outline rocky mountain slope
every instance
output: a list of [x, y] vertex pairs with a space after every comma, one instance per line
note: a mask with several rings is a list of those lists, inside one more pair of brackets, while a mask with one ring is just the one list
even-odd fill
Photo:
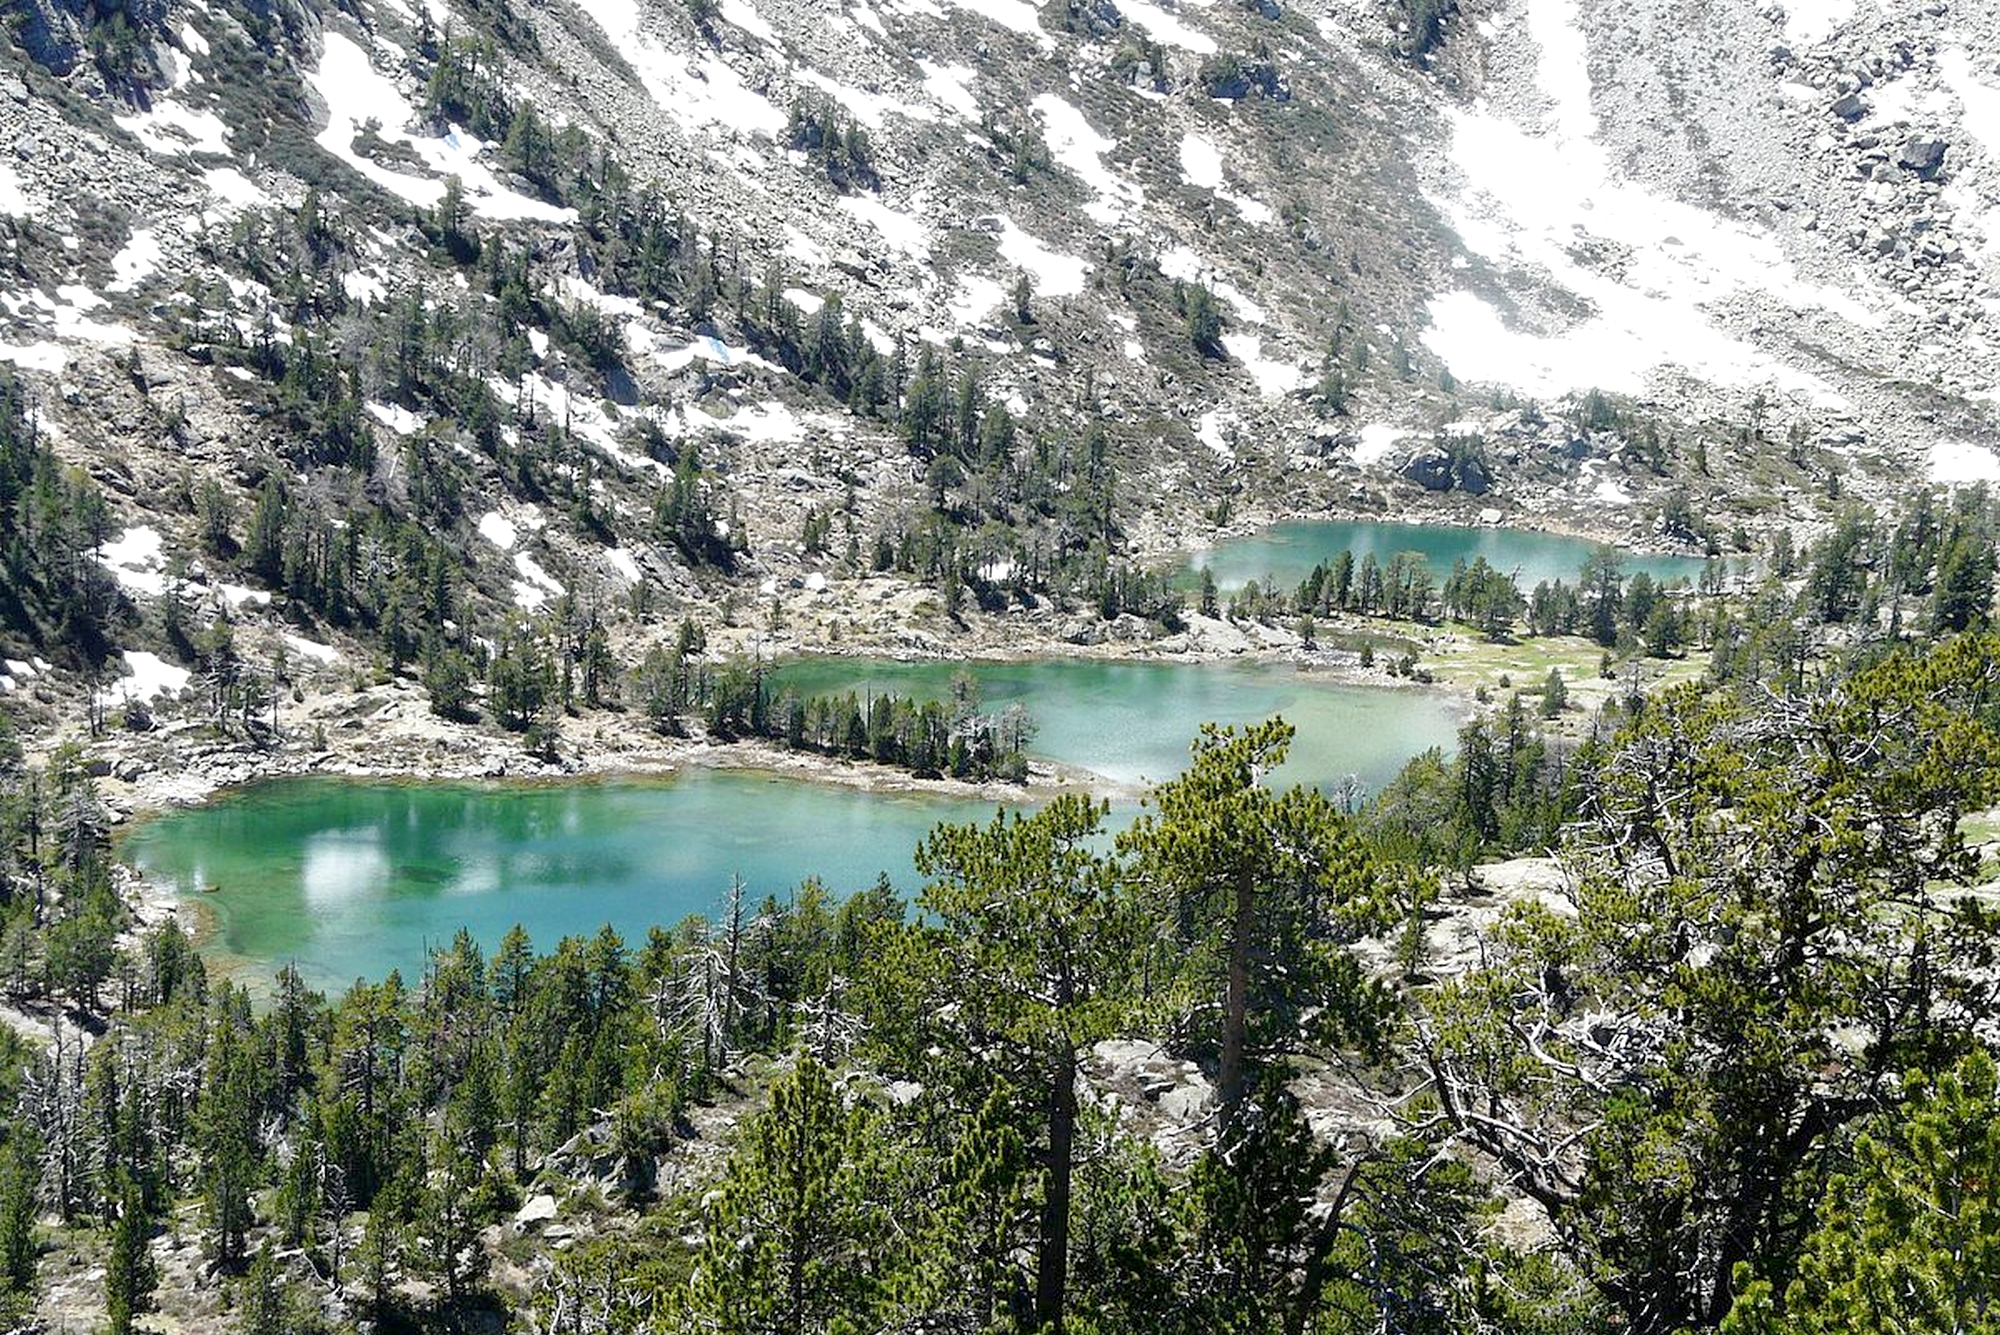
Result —
[[[462, 573], [455, 622], [489, 649], [500, 617], [584, 600], [622, 636], [683, 610], [753, 604], [805, 643], [884, 633], [937, 610], [884, 573], [1034, 613], [1066, 600], [1020, 578], [1071, 561], [1142, 565], [1230, 526], [1279, 515], [1420, 511], [1569, 527], [1637, 543], [1747, 552], [1762, 529], [1818, 523], [1850, 496], [1882, 504], [1915, 481], [2000, 481], [1990, 410], [1997, 351], [1986, 332], [2000, 256], [2000, 87], [1991, 3], [1670, 6], [1629, 0], [1515, 0], [1497, 5], [1029, 0], [587, 0], [168, 0], [118, 8], [16, 0], [0, 75], [0, 354], [31, 387], [36, 428], [114, 497], [96, 554], [131, 599], [126, 695], [182, 681], [155, 650], [164, 590], [252, 619], [282, 608], [290, 660], [329, 666], [393, 614], [378, 592], [353, 617], [325, 611], [325, 567], [393, 566], [396, 541]], [[343, 541], [357, 504], [425, 535]], [[277, 478], [285, 509], [260, 562], [253, 529]]]

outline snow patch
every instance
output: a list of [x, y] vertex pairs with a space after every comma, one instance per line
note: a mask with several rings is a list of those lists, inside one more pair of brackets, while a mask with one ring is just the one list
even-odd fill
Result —
[[468, 207], [479, 216], [500, 220], [533, 220], [554, 223], [574, 222], [575, 210], [548, 205], [502, 185], [479, 157], [487, 145], [453, 125], [436, 139], [413, 136], [406, 129], [416, 116], [410, 103], [390, 79], [376, 71], [368, 53], [341, 33], [327, 32], [320, 67], [306, 78], [329, 106], [328, 125], [315, 139], [322, 148], [380, 187], [418, 207], [435, 207], [447, 190], [444, 180], [412, 176], [386, 168], [356, 151], [353, 143], [363, 127], [373, 122], [382, 141], [404, 144], [440, 178], [457, 176]]
[[1212, 139], [1200, 134], [1191, 132], [1184, 135], [1179, 145], [1179, 158], [1183, 180], [1200, 189], [1218, 190], [1223, 182], [1222, 157], [1219, 148]]
[[1931, 481], [1944, 486], [1966, 486], [1983, 483], [2000, 483], [2000, 458], [1991, 449], [1968, 442], [1945, 440], [1933, 443], [1929, 449], [1928, 468]]
[[957, 8], [981, 16], [998, 25], [1034, 38], [1044, 47], [1054, 44], [1041, 29], [1036, 8], [1026, 0], [948, 0]]
[[1301, 372], [1296, 365], [1268, 360], [1262, 356], [1262, 337], [1245, 333], [1232, 333], [1222, 336], [1223, 346], [1242, 366], [1257, 384], [1260, 391], [1265, 397], [1276, 397], [1295, 391], [1301, 382]]
[[1164, 46], [1173, 47], [1199, 55], [1214, 55], [1219, 49], [1217, 43], [1206, 34], [1190, 26], [1166, 6], [1150, 0], [1121, 0], [1119, 11], [1124, 17], [1142, 27], [1153, 40]]
[[220, 167], [206, 171], [203, 175], [204, 183], [211, 193], [228, 205], [241, 208], [266, 206], [271, 202], [269, 196], [234, 167]]
[[223, 582], [213, 585], [218, 598], [234, 612], [246, 606], [259, 606], [268, 604], [271, 600], [270, 593], [247, 586]]
[[621, 547], [607, 548], [603, 554], [606, 563], [628, 584], [637, 584], [641, 582], [641, 572], [631, 550]]
[[531, 612], [542, 606], [549, 598], [562, 596], [566, 590], [527, 552], [516, 552], [514, 556], [514, 564], [521, 578], [513, 582], [513, 597], [516, 605]]
[[24, 369], [53, 373], [61, 372], [68, 365], [68, 355], [61, 347], [52, 343], [45, 342], [25, 345], [0, 343], [0, 360]]
[[416, 434], [424, 426], [424, 418], [415, 412], [400, 405], [368, 402], [365, 409], [373, 418], [398, 435], [408, 436]]
[[156, 231], [149, 228], [140, 228], [133, 232], [125, 245], [111, 260], [115, 280], [106, 289], [114, 293], [131, 292], [141, 281], [159, 269], [161, 254]]
[[10, 168], [0, 165], [0, 215], [23, 217], [32, 216], [34, 209], [25, 192], [20, 177]]
[[778, 43], [778, 36], [770, 25], [747, 0], [720, 0], [718, 8], [721, 18], [750, 35], [774, 45]]
[[1556, 136], [1579, 143], [1593, 138], [1599, 126], [1592, 108], [1588, 42], [1578, 20], [1576, 0], [1528, 0], [1526, 16], [1530, 35], [1539, 51], [1535, 80], [1552, 107]]
[[1364, 425], [1359, 434], [1359, 439], [1352, 453], [1353, 461], [1358, 465], [1372, 467], [1382, 463], [1406, 434], [1402, 431], [1382, 423]]
[[1053, 94], [1045, 93], [1035, 97], [1030, 107], [1043, 121], [1045, 140], [1056, 163], [1073, 173], [1098, 196], [1084, 211], [1095, 221], [1107, 227], [1143, 202], [1143, 191], [1108, 168], [1102, 158], [1118, 145], [1116, 140], [1098, 134], [1077, 107]]
[[946, 65], [920, 60], [918, 64], [924, 75], [925, 90], [938, 105], [968, 121], [979, 121], [983, 108], [971, 88], [977, 72], [971, 67]]
[[198, 112], [162, 97], [150, 109], [114, 119], [114, 123], [137, 139], [150, 152], [166, 156], [204, 154], [228, 156], [227, 125], [212, 111]]
[[638, 75], [644, 89], [663, 110], [692, 132], [716, 127], [775, 139], [786, 127], [788, 116], [749, 86], [743, 76], [712, 50], [692, 54], [670, 51], [659, 41], [642, 31], [638, 0], [586, 0], [583, 6]]
[[481, 537], [502, 550], [511, 551], [518, 540], [518, 532], [515, 524], [498, 512], [494, 511], [485, 514], [478, 520], [477, 529]]
[[1784, 28], [1788, 40], [1796, 46], [1809, 47], [1829, 37], [1853, 15], [1854, 0], [1786, 0]]
[[97, 556], [121, 586], [130, 592], [150, 596], [159, 596], [164, 590], [164, 562], [162, 537], [156, 529], [144, 525], [128, 528], [116, 539], [101, 546]]
[[1030, 275], [1036, 294], [1052, 297], [1070, 297], [1082, 294], [1091, 265], [1083, 260], [1055, 250], [1016, 225], [1011, 218], [1003, 215], [1001, 219], [1002, 232], [998, 247], [1000, 258]]
[[714, 423], [720, 428], [728, 430], [750, 443], [795, 443], [804, 440], [804, 427], [794, 413], [782, 403], [761, 403], [740, 409], [728, 418]]
[[1652, 370], [1673, 363], [1721, 384], [1745, 388], [1770, 382], [1802, 395], [1820, 407], [1839, 408], [1849, 406], [1820, 379], [1781, 365], [1751, 346], [1722, 334], [1691, 304], [1627, 302], [1567, 330], [1548, 336], [1508, 328], [1490, 305], [1474, 294], [1459, 290], [1431, 300], [1427, 308], [1431, 324], [1421, 339], [1463, 379], [1508, 385], [1542, 398], [1590, 388], [1625, 394], [1641, 394]]
[[281, 636], [282, 641], [290, 651], [308, 660], [324, 665], [333, 663], [341, 657], [340, 652], [331, 646], [314, 641], [286, 631]]
[[1955, 47], [1939, 53], [1939, 70], [1947, 86], [1960, 103], [1962, 127], [1982, 143], [1989, 156], [2000, 158], [2000, 90], [1977, 78], [1972, 60], [1964, 49]]
[[837, 202], [838, 207], [855, 219], [868, 225], [883, 237], [890, 248], [918, 260], [928, 259], [932, 240], [931, 228], [920, 216], [895, 210], [873, 195], [859, 196], [842, 196]]
[[1198, 421], [1196, 433], [1197, 439], [1206, 446], [1225, 464], [1234, 463], [1236, 458], [1235, 450], [1227, 435], [1226, 426], [1233, 424], [1233, 420], [1225, 410], [1217, 408], [1205, 413]]
[[727, 368], [748, 367], [777, 370], [769, 361], [747, 350], [730, 345], [711, 335], [703, 335], [686, 345], [654, 352], [655, 361], [668, 372], [683, 370], [697, 361], [713, 363]]
[[350, 271], [342, 276], [342, 289], [348, 299], [364, 306], [384, 300], [387, 294], [386, 284], [375, 274], [358, 271]]
[[188, 670], [166, 662], [157, 655], [147, 651], [125, 651], [121, 654], [130, 675], [116, 680], [110, 684], [111, 698], [115, 701], [151, 700], [163, 696], [177, 695], [188, 686], [192, 674]]
[[[1437, 201], [1468, 249], [1503, 270], [1540, 272], [1588, 304], [1592, 316], [1549, 334], [1508, 330], [1487, 302], [1468, 292], [1452, 292], [1431, 302], [1432, 328], [1423, 339], [1461, 378], [1503, 382], [1539, 395], [1595, 386], [1636, 393], [1653, 370], [1674, 364], [1719, 383], [1739, 387], [1773, 382], [1831, 407], [1840, 400], [1819, 378], [1784, 366], [1718, 328], [1703, 309], [1706, 304], [1757, 293], [1795, 310], [1819, 309], [1849, 323], [1878, 326], [1882, 316], [1848, 292], [1802, 282], [1772, 234], [1661, 196], [1615, 174], [1607, 153], [1596, 142], [1586, 48], [1572, 0], [1531, 0], [1526, 17], [1538, 48], [1537, 82], [1550, 107], [1547, 133], [1531, 133], [1483, 108], [1449, 110], [1450, 159], [1464, 185], [1456, 197]], [[1617, 273], [1599, 272], [1576, 257], [1599, 238], [1624, 259]]]
[[1163, 275], [1184, 282], [1199, 282], [1232, 307], [1240, 318], [1252, 324], [1263, 324], [1266, 317], [1262, 308], [1232, 283], [1220, 277], [1217, 271], [1188, 247], [1175, 245], [1161, 254], [1157, 262]]
[[800, 67], [793, 72], [803, 82], [819, 88], [844, 106], [859, 121], [869, 129], [880, 130], [892, 112], [913, 120], [932, 121], [936, 116], [927, 108], [887, 96], [854, 88], [812, 69]]
[[787, 222], [784, 226], [784, 243], [781, 252], [787, 257], [809, 266], [824, 267], [830, 264], [830, 257], [820, 245], [793, 224]]
[[985, 316], [1007, 299], [1007, 292], [1001, 283], [985, 275], [971, 274], [964, 277], [949, 304], [949, 314], [954, 327], [962, 329], [977, 325]]

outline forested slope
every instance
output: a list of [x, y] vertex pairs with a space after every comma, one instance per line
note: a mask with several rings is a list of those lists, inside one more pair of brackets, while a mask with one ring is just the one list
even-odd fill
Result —
[[[1190, 766], [1113, 839], [1087, 798], [933, 833], [918, 854], [928, 883], [912, 906], [884, 886], [839, 903], [817, 884], [625, 942], [612, 932], [537, 944], [516, 932], [489, 955], [463, 936], [423, 969], [320, 997], [285, 973], [264, 1005], [209, 973], [175, 923], [126, 935], [92, 782], [69, 754], [8, 784], [6, 993], [55, 1037], [12, 1047], [0, 1242], [15, 1311], [130, 1330], [150, 1304], [187, 1329], [861, 1330], [1971, 1330], [1993, 1297], [1993, 1071], [2000, 988], [1988, 865], [1960, 828], [1999, 797], [2000, 642], [1975, 632], [1924, 651], [1883, 651], [1802, 691], [1686, 685], [1628, 704], [1540, 790], [1560, 820], [1560, 881], [1496, 907], [1424, 856], [1406, 822], [1421, 776], [1361, 811], [1259, 780], [1289, 743], [1283, 723], [1197, 738]], [[1477, 824], [1461, 757], [1439, 814]]]

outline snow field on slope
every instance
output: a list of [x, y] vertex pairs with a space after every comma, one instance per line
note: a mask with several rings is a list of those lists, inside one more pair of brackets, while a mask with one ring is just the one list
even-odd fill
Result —
[[165, 157], [197, 153], [225, 156], [229, 154], [226, 124], [212, 111], [198, 112], [165, 98], [160, 98], [147, 110], [114, 118], [114, 123], [137, 139], [150, 151]]
[[778, 44], [778, 35], [748, 0], [720, 0], [718, 11], [722, 19], [749, 34], [773, 45]]
[[236, 208], [267, 206], [271, 203], [269, 196], [234, 167], [222, 167], [209, 170], [203, 174], [204, 185], [219, 199]]
[[[1883, 316], [1849, 292], [1804, 282], [1771, 234], [1673, 200], [1617, 175], [1594, 135], [1598, 122], [1591, 107], [1587, 49], [1572, 0], [1526, 0], [1523, 18], [1539, 52], [1534, 73], [1552, 128], [1536, 134], [1481, 108], [1450, 111], [1450, 160], [1463, 184], [1453, 197], [1436, 201], [1467, 247], [1502, 271], [1538, 272], [1595, 308], [1587, 319], [1551, 334], [1508, 327], [1490, 304], [1468, 291], [1448, 292], [1431, 301], [1425, 343], [1463, 379], [1507, 384], [1541, 396], [1594, 387], [1633, 393], [1661, 367], [1678, 366], [1717, 383], [1741, 387], [1772, 382], [1826, 407], [1844, 403], [1823, 380], [1774, 359], [1719, 328], [1704, 307], [1751, 293], [1769, 297], [1794, 310], [1818, 309], [1855, 325], [1879, 327]], [[1615, 277], [1589, 268], [1573, 258], [1578, 241], [1599, 237], [1628, 252], [1629, 261]]]
[[1091, 266], [1084, 260], [1056, 250], [1021, 228], [1009, 216], [1001, 215], [1002, 230], [998, 250], [1002, 260], [1029, 275], [1035, 295], [1055, 298], [1077, 296], [1083, 292]]
[[972, 67], [943, 65], [920, 59], [918, 65], [923, 72], [926, 91], [940, 106], [966, 120], [978, 122], [982, 114], [982, 108], [971, 86], [977, 73]]
[[512, 551], [518, 539], [517, 526], [498, 511], [490, 511], [480, 517], [477, 526], [477, 531], [483, 539], [504, 551]]
[[539, 608], [551, 597], [561, 597], [565, 592], [564, 586], [553, 578], [531, 555], [525, 552], [515, 552], [513, 558], [515, 567], [520, 577], [513, 582], [513, 598], [517, 606], [529, 612]]
[[1262, 340], [1260, 336], [1246, 333], [1230, 333], [1222, 336], [1223, 348], [1237, 361], [1257, 385], [1260, 393], [1266, 397], [1277, 397], [1298, 389], [1302, 376], [1297, 365], [1265, 359], [1262, 354]]
[[1275, 218], [1271, 209], [1256, 199], [1236, 194], [1224, 188], [1222, 152], [1212, 139], [1199, 133], [1189, 132], [1181, 139], [1178, 154], [1183, 180], [1193, 187], [1210, 190], [1220, 199], [1232, 205], [1248, 222], [1258, 226], [1268, 226]]
[[1180, 142], [1178, 154], [1183, 179], [1192, 186], [1213, 191], [1221, 188], [1223, 182], [1222, 153], [1212, 139], [1198, 133], [1191, 132], [1184, 135]]
[[1991, 449], [1964, 441], [1942, 440], [1933, 443], [1929, 448], [1928, 469], [1930, 480], [1937, 484], [1951, 486], [2000, 483], [2000, 458]]
[[2000, 256], [2000, 182], [1995, 179], [1994, 170], [2000, 167], [2000, 89], [1982, 80], [1966, 47], [1954, 45], [1938, 53], [1938, 70], [1946, 87], [1959, 104], [1958, 125], [1982, 147], [1989, 162], [1983, 165], [1965, 161], [1962, 151], [1954, 162], [1944, 194], [1948, 204], [1971, 219], [1986, 241], [1979, 258], [1989, 263]]
[[291, 652], [319, 665], [329, 665], [341, 657], [339, 651], [328, 645], [314, 641], [290, 632], [282, 632], [281, 640]]
[[1405, 432], [1385, 424], [1375, 423], [1364, 426], [1359, 433], [1359, 439], [1352, 452], [1353, 462], [1365, 466], [1372, 466], [1380, 463], [1387, 458], [1398, 442], [1404, 438]]
[[11, 168], [0, 166], [0, 215], [26, 217], [34, 215], [34, 208], [27, 196], [20, 178]]
[[[306, 79], [328, 104], [329, 122], [315, 142], [376, 185], [419, 207], [435, 207], [446, 193], [445, 177], [457, 176], [468, 206], [478, 216], [495, 220], [532, 220], [556, 223], [573, 222], [576, 211], [545, 204], [502, 185], [479, 157], [486, 145], [454, 126], [438, 138], [418, 137], [407, 132], [416, 112], [394, 83], [375, 69], [366, 51], [341, 33], [326, 32], [321, 65]], [[354, 151], [355, 136], [372, 120], [382, 140], [405, 144], [436, 174], [436, 179], [413, 176], [386, 168]]]
[[938, 119], [930, 108], [882, 94], [868, 92], [842, 83], [810, 67], [796, 65], [792, 71], [794, 78], [819, 89], [844, 107], [853, 117], [870, 130], [882, 130], [891, 112], [912, 120], [928, 122]]
[[1213, 55], [1220, 49], [1215, 40], [1187, 23], [1177, 15], [1151, 0], [1121, 0], [1119, 11], [1123, 17], [1144, 29], [1149, 37], [1164, 46], [1173, 47], [1199, 55]]
[[1219, 277], [1217, 271], [1190, 248], [1176, 244], [1162, 252], [1157, 261], [1163, 276], [1186, 282], [1199, 282], [1233, 308], [1239, 318], [1249, 323], [1262, 324], [1266, 318], [1263, 309], [1232, 283]]
[[640, 78], [641, 83], [657, 105], [691, 132], [718, 128], [774, 138], [784, 131], [788, 115], [750, 87], [741, 74], [712, 50], [692, 56], [673, 53], [643, 31], [637, 0], [579, 0], [580, 6], [593, 19]]
[[188, 670], [169, 663], [149, 651], [128, 651], [121, 654], [130, 675], [118, 678], [109, 685], [111, 697], [115, 702], [153, 699], [163, 695], [177, 694], [187, 687], [192, 676]]
[[872, 195], [856, 196], [842, 195], [837, 202], [839, 209], [876, 231], [892, 249], [920, 261], [928, 258], [933, 240], [932, 228], [919, 216], [899, 211]]
[[1141, 188], [1122, 178], [1102, 161], [1105, 154], [1118, 146], [1116, 140], [1096, 133], [1080, 110], [1055, 94], [1043, 93], [1032, 99], [1031, 108], [1043, 121], [1045, 141], [1055, 162], [1075, 175], [1098, 197], [1085, 207], [1086, 214], [1101, 225], [1109, 226], [1144, 202]]
[[413, 411], [399, 405], [387, 404], [371, 401], [365, 405], [365, 410], [377, 421], [398, 435], [408, 436], [416, 434], [423, 427], [423, 418]]
[[149, 228], [134, 229], [124, 246], [113, 257], [111, 263], [115, 279], [105, 290], [114, 293], [131, 292], [147, 277], [158, 270], [162, 257], [156, 230]]
[[1800, 46], [1811, 46], [1828, 37], [1853, 15], [1855, 0], [1785, 0], [1785, 32], [1789, 41]]
[[156, 529], [142, 525], [128, 528], [117, 538], [99, 547], [98, 557], [121, 587], [132, 593], [156, 597], [164, 591], [164, 558], [162, 537]]

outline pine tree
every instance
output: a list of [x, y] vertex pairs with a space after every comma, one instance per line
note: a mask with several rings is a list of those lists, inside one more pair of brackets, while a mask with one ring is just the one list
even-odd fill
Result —
[[157, 1277], [148, 1247], [151, 1225], [139, 1184], [128, 1174], [124, 1174], [116, 1191], [117, 1213], [112, 1227], [105, 1277], [105, 1291], [108, 1328], [112, 1335], [131, 1335], [137, 1316], [149, 1311]]
[[1374, 1035], [1384, 1000], [1342, 948], [1386, 924], [1392, 910], [1349, 820], [1318, 790], [1272, 791], [1264, 781], [1285, 757], [1295, 730], [1280, 718], [1241, 731], [1205, 725], [1194, 745], [1192, 763], [1183, 776], [1155, 788], [1145, 814], [1118, 840], [1166, 938], [1181, 951], [1182, 978], [1200, 1005], [1220, 1005], [1220, 1096], [1226, 1115], [1235, 1115], [1264, 1061], [1304, 1043], [1292, 1011], [1301, 996], [1319, 999], [1321, 1027], [1356, 1038]]
[[1830, 1180], [1818, 1209], [1818, 1228], [1805, 1245], [1793, 1278], [1781, 1290], [1746, 1262], [1738, 1279], [1745, 1289], [1721, 1327], [1724, 1335], [1996, 1335], [2000, 1330], [2000, 1087], [1992, 1055], [1977, 1048], [1935, 1080], [1915, 1070], [1907, 1078], [1912, 1096], [1908, 1106], [1882, 1119], [1856, 1143], [1851, 1169]]
[[773, 1086], [769, 1109], [749, 1124], [715, 1195], [705, 1244], [688, 1285], [684, 1328], [710, 1330], [719, 1335], [814, 1335], [818, 1332], [874, 1328], [868, 1317], [880, 1298], [877, 1251], [889, 1243], [889, 1222], [871, 1187], [868, 1147], [878, 1135], [868, 1112], [846, 1105], [825, 1069], [804, 1056]]
[[934, 943], [943, 958], [945, 994], [956, 1000], [961, 1043], [1000, 1065], [1043, 1132], [1034, 1293], [1035, 1329], [1062, 1331], [1067, 1305], [1079, 1112], [1076, 1093], [1080, 1052], [1116, 1031], [1128, 1010], [1139, 921], [1112, 865], [1092, 850], [1104, 812], [1085, 797], [1064, 793], [1031, 817], [1000, 815], [988, 826], [939, 827], [917, 851], [917, 867], [933, 880], [918, 901], [940, 924]]
[[11, 1126], [0, 1167], [0, 1284], [8, 1298], [23, 1306], [32, 1299], [36, 1284], [37, 1252], [34, 1233], [40, 1172], [33, 1128], [24, 1120], [18, 1120]]
[[226, 989], [217, 1003], [213, 1042], [198, 1122], [199, 1142], [203, 1152], [203, 1194], [212, 1254], [224, 1268], [232, 1268], [244, 1260], [246, 1234], [254, 1220], [250, 1198], [257, 1166], [255, 1054], [237, 1019], [240, 1013], [231, 1006], [232, 994]]
[[278, 1265], [268, 1243], [259, 1247], [244, 1282], [235, 1328], [239, 1335], [291, 1335]]

